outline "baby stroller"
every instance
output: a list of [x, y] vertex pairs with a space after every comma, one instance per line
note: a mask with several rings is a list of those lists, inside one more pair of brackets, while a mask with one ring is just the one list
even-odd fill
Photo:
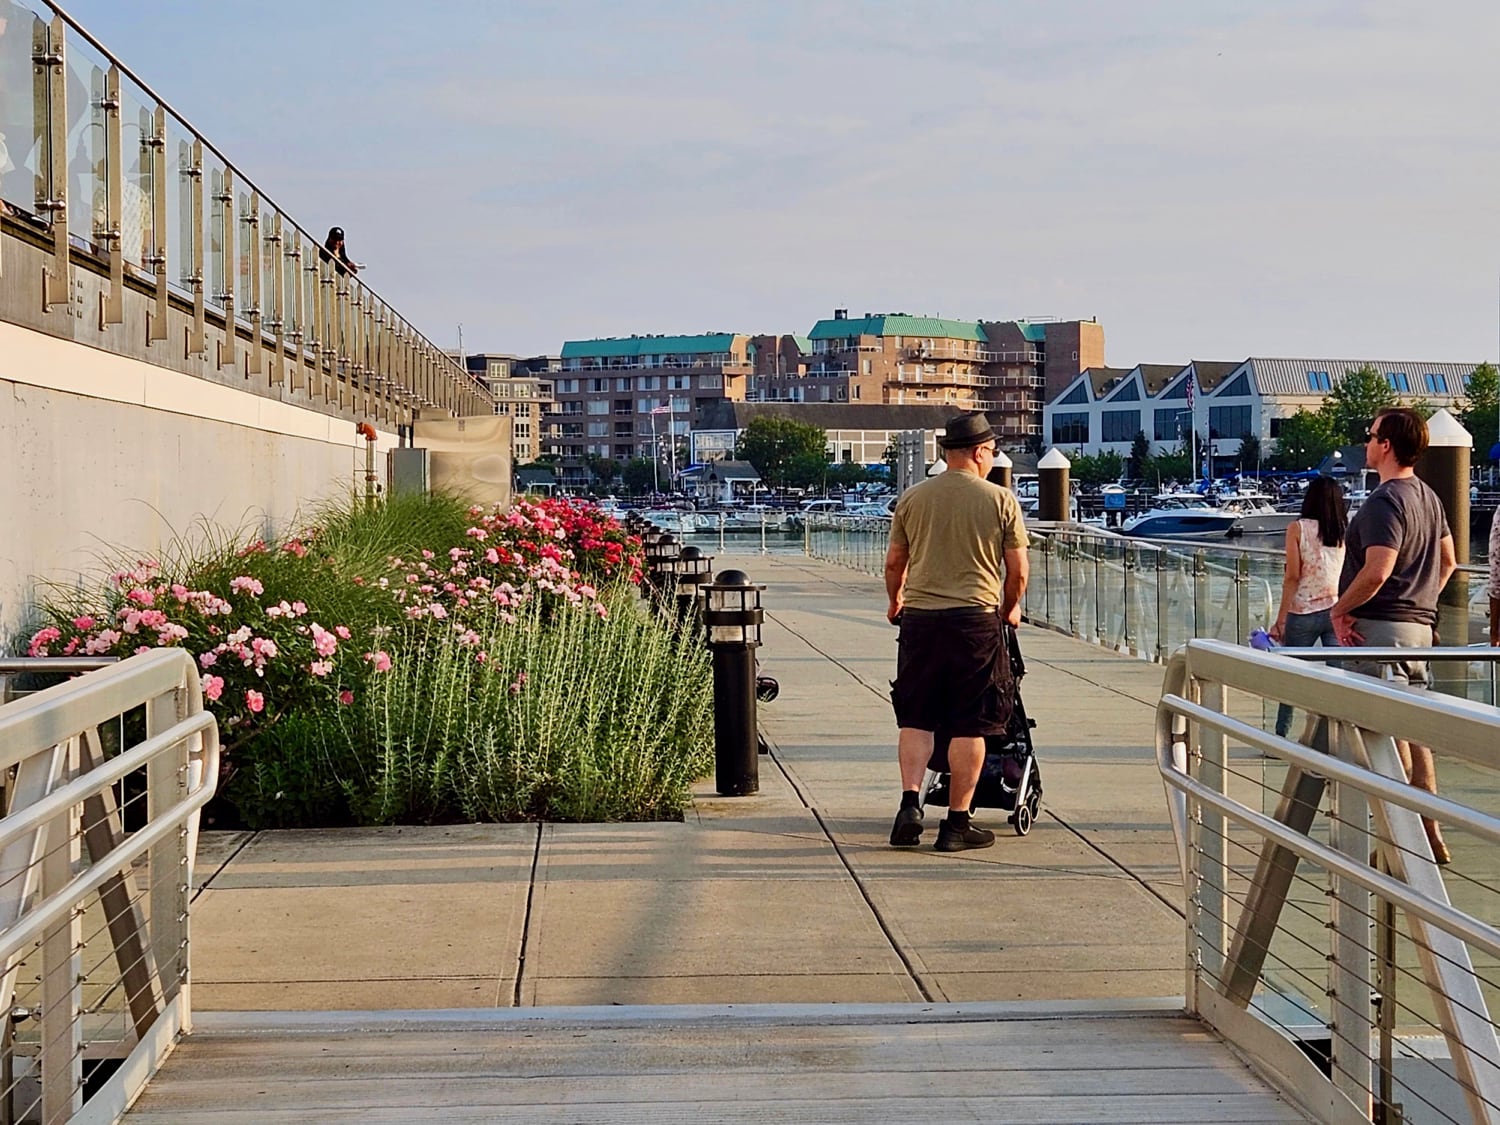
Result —
[[[1019, 688], [1025, 669], [1015, 629], [1006, 624], [1004, 629], [1015, 690], [1011, 718], [1006, 734], [987, 736], [985, 759], [972, 804], [974, 808], [1004, 809], [1010, 813], [1007, 819], [1019, 837], [1027, 835], [1039, 812], [1042, 789], [1039, 767], [1034, 754], [1031, 731], [1035, 724], [1026, 714]], [[949, 793], [947, 753], [949, 737], [939, 730], [920, 793], [922, 805], [947, 806]]]

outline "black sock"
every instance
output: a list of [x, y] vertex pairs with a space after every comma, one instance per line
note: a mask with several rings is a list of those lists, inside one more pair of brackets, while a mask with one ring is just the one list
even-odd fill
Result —
[[920, 807], [920, 804], [918, 791], [906, 790], [902, 793], [901, 804], [901, 808], [912, 807]]
[[947, 821], [952, 828], [961, 830], [969, 828], [971, 814], [969, 810], [958, 811], [954, 810], [950, 810], [947, 817]]

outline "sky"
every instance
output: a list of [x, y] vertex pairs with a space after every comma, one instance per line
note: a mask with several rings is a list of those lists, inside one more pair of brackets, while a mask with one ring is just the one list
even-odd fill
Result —
[[67, 0], [62, 6], [307, 230], [343, 225], [362, 279], [438, 345], [476, 351], [555, 354], [565, 340], [636, 333], [805, 332], [836, 308], [978, 319], [1099, 318], [1111, 366], [1275, 356], [1478, 362], [1500, 352], [1500, 77], [1500, 5], [1491, 0], [904, 0], [427, 0], [258, 0], [242, 7], [195, 0]]

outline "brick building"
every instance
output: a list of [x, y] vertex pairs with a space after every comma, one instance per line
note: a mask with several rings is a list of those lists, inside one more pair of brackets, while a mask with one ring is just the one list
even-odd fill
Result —
[[547, 432], [547, 421], [555, 407], [552, 376], [537, 367], [538, 359], [522, 360], [512, 355], [496, 353], [479, 353], [463, 357], [464, 366], [488, 387], [495, 399], [495, 412], [513, 418], [513, 458], [516, 465], [526, 464], [547, 453], [554, 452], [552, 436]]

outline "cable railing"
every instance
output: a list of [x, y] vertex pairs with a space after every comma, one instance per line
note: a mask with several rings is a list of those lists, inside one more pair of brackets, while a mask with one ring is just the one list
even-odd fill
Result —
[[[0, 821], [0, 994], [6, 1019], [0, 1025], [0, 1124], [116, 1121], [191, 1021], [189, 907], [199, 811], [215, 791], [219, 762], [218, 725], [205, 709], [196, 665], [182, 649], [154, 650], [0, 705], [0, 779], [4, 779], [6, 815]], [[0, 660], [0, 677], [37, 670], [42, 661]], [[47, 660], [47, 672], [84, 670], [58, 661]]]
[[76, 302], [75, 279], [97, 275], [97, 343], [165, 365], [240, 371], [245, 378], [357, 419], [405, 423], [424, 405], [460, 415], [494, 412], [486, 386], [401, 316], [264, 193], [216, 147], [67, 14], [48, 0], [4, 0], [0, 24], [0, 223], [14, 247], [29, 243], [41, 264], [40, 319], [32, 318], [31, 294], [17, 284], [14, 293], [24, 305], [0, 308], [18, 323], [71, 336]]
[[[1321, 649], [1269, 654], [1221, 641], [1194, 639], [1170, 658], [1157, 711], [1156, 748], [1183, 877], [1186, 938], [1185, 991], [1187, 1006], [1237, 1046], [1317, 1120], [1344, 1122], [1500, 1122], [1500, 1051], [1492, 1012], [1500, 995], [1500, 819], [1497, 815], [1500, 711], [1482, 703], [1414, 690], [1315, 663], [1331, 656]], [[1409, 786], [1402, 760], [1406, 742], [1429, 746], [1435, 757], [1442, 796]], [[1266, 732], [1254, 717], [1283, 702], [1315, 715], [1299, 742]], [[1401, 656], [1439, 662], [1475, 660], [1472, 649], [1399, 650]], [[1439, 823], [1452, 853], [1451, 866], [1437, 866], [1423, 817]], [[1392, 657], [1398, 650], [1366, 650], [1359, 657]]]

